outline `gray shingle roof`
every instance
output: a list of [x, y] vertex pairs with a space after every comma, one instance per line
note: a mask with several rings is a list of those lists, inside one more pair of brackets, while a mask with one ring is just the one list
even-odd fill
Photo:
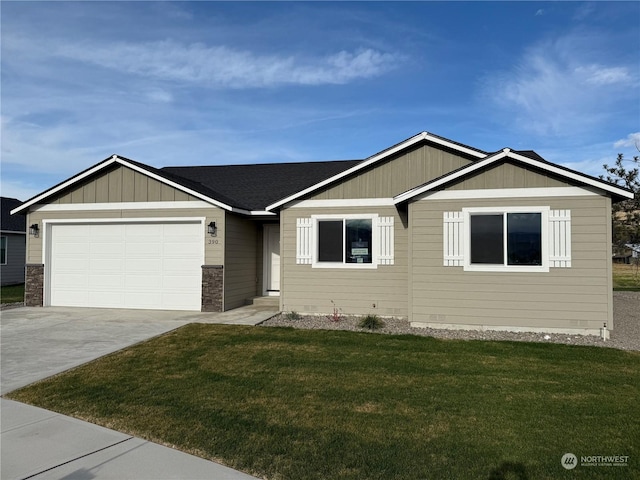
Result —
[[1, 218], [0, 229], [6, 231], [26, 232], [26, 216], [20, 214], [10, 215], [10, 211], [22, 204], [22, 201], [14, 198], [0, 197]]
[[[171, 175], [175, 181], [234, 207], [250, 210], [263, 210], [267, 205], [320, 182], [352, 167], [362, 160], [342, 161], [258, 164], [244, 165], [164, 167], [156, 171], [161, 175]], [[185, 180], [193, 183], [186, 185]], [[209, 193], [200, 189], [207, 189]]]

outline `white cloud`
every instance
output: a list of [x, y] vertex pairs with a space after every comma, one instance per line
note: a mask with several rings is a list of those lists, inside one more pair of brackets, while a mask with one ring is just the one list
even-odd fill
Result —
[[626, 139], [622, 139], [615, 142], [614, 145], [615, 148], [628, 147], [635, 147], [640, 148], [640, 132], [636, 132], [628, 135]]
[[545, 12], [544, 9], [538, 9], [535, 14], [535, 16], [540, 16], [544, 15]]
[[563, 136], [586, 132], [603, 123], [614, 110], [612, 106], [625, 102], [633, 102], [638, 83], [630, 67], [624, 64], [612, 65], [587, 60], [590, 53], [586, 53], [592, 39], [579, 35], [569, 34], [556, 40], [539, 43], [526, 51], [512, 69], [485, 76], [483, 83], [483, 94], [522, 130], [539, 135], [550, 135]]
[[208, 46], [201, 43], [185, 44], [170, 40], [143, 43], [117, 43], [109, 45], [69, 44], [61, 47], [54, 53], [62, 57], [96, 65], [106, 68], [159, 79], [197, 84], [211, 87], [242, 88], [267, 87], [293, 84], [306, 85], [343, 84], [356, 79], [378, 76], [396, 67], [401, 59], [399, 56], [370, 49], [366, 49], [353, 52], [343, 51], [321, 58], [300, 58], [295, 56], [258, 54], [225, 46]]
[[578, 78], [582, 78], [587, 83], [593, 84], [598, 86], [619, 83], [629, 83], [632, 79], [628, 69], [624, 67], [603, 67], [599, 65], [591, 65], [587, 66], [580, 66], [576, 67], [575, 72]]

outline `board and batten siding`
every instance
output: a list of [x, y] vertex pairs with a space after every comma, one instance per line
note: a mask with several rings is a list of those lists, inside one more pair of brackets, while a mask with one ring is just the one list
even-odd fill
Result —
[[262, 244], [257, 242], [258, 234], [258, 224], [250, 219], [245, 218], [232, 214], [227, 214], [226, 226], [224, 280], [224, 311], [244, 305], [246, 300], [259, 295], [258, 290], [258, 263], [260, 256], [257, 251], [262, 248]]
[[[410, 228], [409, 252], [412, 259], [410, 274], [410, 321], [417, 326], [437, 325], [466, 326], [477, 328], [529, 328], [542, 329], [587, 330], [598, 331], [606, 321], [608, 328], [613, 328], [610, 240], [611, 236], [610, 221], [611, 201], [608, 197], [594, 195], [574, 197], [558, 197], [445, 200], [423, 199], [409, 204]], [[492, 272], [464, 271], [462, 266], [443, 266], [443, 212], [457, 212], [469, 206], [482, 207], [548, 206], [553, 210], [570, 210], [571, 219], [572, 259], [570, 268], [550, 268], [548, 272]]]
[[563, 180], [536, 170], [525, 165], [518, 165], [508, 162], [504, 162], [474, 175], [471, 175], [448, 187], [447, 190], [466, 190], [489, 189], [514, 188], [537, 188], [560, 187], [572, 186], [572, 183]]
[[198, 199], [186, 193], [124, 166], [118, 166], [77, 185], [49, 201], [48, 203], [61, 204], [88, 203], [139, 202], [166, 201], [192, 201]]
[[[363, 207], [297, 208], [284, 209], [281, 213], [281, 307], [283, 311], [326, 315], [332, 313], [334, 306], [338, 308], [341, 314], [365, 314], [370, 313], [385, 316], [407, 316], [408, 274], [407, 231], [395, 207]], [[319, 214], [377, 214], [382, 217], [394, 217], [394, 265], [380, 265], [375, 269], [339, 268], [314, 268], [309, 264], [296, 264], [296, 226], [298, 218], [307, 218]]]
[[472, 162], [469, 159], [429, 145], [423, 145], [391, 158], [363, 172], [359, 172], [356, 176], [349, 178], [314, 195], [309, 196], [308, 199], [318, 200], [329, 199], [380, 198], [390, 198]]

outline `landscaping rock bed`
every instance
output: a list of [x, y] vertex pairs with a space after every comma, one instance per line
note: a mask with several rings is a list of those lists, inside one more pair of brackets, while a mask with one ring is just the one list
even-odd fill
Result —
[[[556, 343], [576, 345], [598, 346], [640, 351], [640, 292], [614, 292], [614, 316], [615, 330], [611, 331], [611, 337], [607, 342], [596, 336], [549, 333], [486, 331], [464, 330], [449, 330], [411, 327], [407, 320], [394, 318], [384, 319], [385, 326], [373, 333], [392, 334], [411, 334], [446, 339], [475, 340], [499, 340]], [[308, 329], [341, 330], [368, 332], [372, 331], [358, 327], [360, 317], [344, 316], [338, 321], [333, 321], [326, 316], [303, 316], [297, 319], [290, 319], [286, 312], [265, 321], [261, 325], [267, 327], [290, 327]]]

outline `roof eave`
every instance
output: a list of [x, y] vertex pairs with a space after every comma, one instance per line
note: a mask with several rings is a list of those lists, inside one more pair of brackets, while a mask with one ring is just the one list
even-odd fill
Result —
[[10, 211], [11, 215], [22, 212], [33, 205], [42, 201], [84, 179], [89, 177], [110, 166], [117, 163], [147, 176], [167, 185], [182, 191], [199, 199], [228, 211], [232, 211], [233, 207], [217, 200], [200, 193], [163, 177], [132, 163], [117, 155], [112, 156], [79, 174], [49, 189], [27, 201], [18, 207]]
[[296, 193], [280, 200], [266, 207], [267, 211], [272, 210], [288, 203], [352, 174], [364, 169], [422, 141], [429, 141], [440, 145], [478, 158], [482, 158], [486, 157], [486, 152], [482, 152], [453, 142], [425, 131], [414, 136], [389, 148], [375, 154], [364, 160], [355, 166]]
[[510, 158], [540, 169], [556, 174], [562, 177], [571, 179], [623, 198], [634, 198], [633, 192], [623, 188], [585, 175], [573, 170], [562, 168], [547, 162], [543, 162], [518, 154], [507, 148], [480, 161], [471, 164], [433, 181], [402, 193], [394, 197], [394, 204], [399, 204], [410, 200], [418, 196], [448, 183], [476, 171], [481, 170], [491, 164], [506, 158]]

